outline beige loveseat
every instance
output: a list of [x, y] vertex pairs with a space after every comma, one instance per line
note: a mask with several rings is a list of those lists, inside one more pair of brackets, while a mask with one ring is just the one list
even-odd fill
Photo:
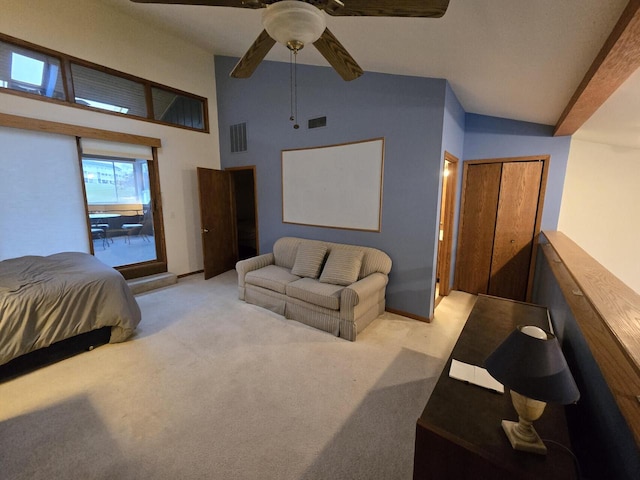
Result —
[[356, 335], [385, 310], [385, 291], [392, 262], [388, 255], [378, 249], [290, 237], [282, 237], [275, 242], [272, 252], [237, 262], [236, 267], [238, 275], [239, 298], [247, 302], [261, 306], [279, 314], [352, 341], [356, 341]]

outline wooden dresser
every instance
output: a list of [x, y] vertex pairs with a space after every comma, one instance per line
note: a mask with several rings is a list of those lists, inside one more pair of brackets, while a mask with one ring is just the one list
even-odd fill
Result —
[[452, 358], [467, 363], [482, 366], [486, 358], [519, 324], [536, 325], [549, 331], [547, 308], [539, 306], [495, 297], [480, 295], [425, 408], [417, 422], [414, 458], [414, 479], [502, 479], [577, 479], [572, 456], [554, 442], [570, 447], [563, 405], [548, 404], [542, 416], [534, 425], [539, 434], [547, 446], [548, 454], [544, 456], [513, 450], [501, 426], [501, 419], [518, 420], [507, 388], [504, 395], [450, 378], [448, 374]]

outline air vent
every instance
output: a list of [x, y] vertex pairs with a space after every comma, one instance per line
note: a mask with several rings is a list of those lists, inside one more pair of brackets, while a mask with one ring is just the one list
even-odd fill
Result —
[[246, 123], [241, 123], [230, 126], [231, 153], [235, 153], [247, 151]]
[[313, 118], [308, 121], [308, 128], [311, 129], [315, 128], [324, 127], [327, 125], [327, 120], [326, 116], [322, 116], [322, 117]]

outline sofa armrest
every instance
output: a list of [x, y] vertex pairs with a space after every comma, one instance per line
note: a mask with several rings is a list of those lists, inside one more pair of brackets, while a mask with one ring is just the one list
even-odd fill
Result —
[[378, 272], [370, 275], [346, 287], [341, 293], [340, 305], [341, 310], [346, 312], [353, 309], [362, 300], [375, 294], [381, 290], [385, 289], [388, 282], [388, 276]]
[[238, 283], [239, 287], [244, 287], [245, 283], [245, 275], [250, 272], [271, 265], [275, 263], [274, 254], [272, 253], [265, 254], [239, 261], [236, 264], [236, 270], [238, 274]]

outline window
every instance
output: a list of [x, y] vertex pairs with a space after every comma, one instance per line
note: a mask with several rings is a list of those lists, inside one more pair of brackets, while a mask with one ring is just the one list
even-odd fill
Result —
[[76, 103], [115, 112], [142, 117], [147, 117], [147, 110], [144, 84], [73, 63], [71, 67]]
[[152, 198], [150, 188], [149, 167], [146, 159], [101, 159], [83, 156], [82, 161], [83, 175], [91, 229], [94, 255], [104, 263], [113, 267], [119, 267], [157, 260]]
[[0, 88], [9, 89], [29, 94], [64, 100], [66, 97], [61, 72], [61, 64], [58, 58], [33, 50], [8, 43], [0, 40]]
[[200, 129], [204, 128], [204, 121], [203, 102], [191, 97], [178, 94], [164, 89], [156, 88], [152, 88], [152, 95], [154, 118], [164, 122]]
[[166, 268], [166, 257], [163, 237], [161, 203], [159, 188], [159, 182], [153, 147], [81, 137], [82, 173], [91, 237], [91, 252], [104, 263], [118, 269], [127, 279], [159, 272], [158, 267]]
[[132, 161], [122, 160], [105, 160], [87, 157], [83, 159], [83, 173], [88, 204], [105, 204], [136, 203], [145, 204], [150, 201], [148, 174], [148, 168], [146, 160], [136, 160]]
[[31, 96], [43, 100], [58, 100], [77, 107], [97, 109], [110, 114], [124, 115], [147, 121], [205, 132], [209, 132], [206, 98], [181, 91], [63, 54], [0, 33], [0, 92]]

